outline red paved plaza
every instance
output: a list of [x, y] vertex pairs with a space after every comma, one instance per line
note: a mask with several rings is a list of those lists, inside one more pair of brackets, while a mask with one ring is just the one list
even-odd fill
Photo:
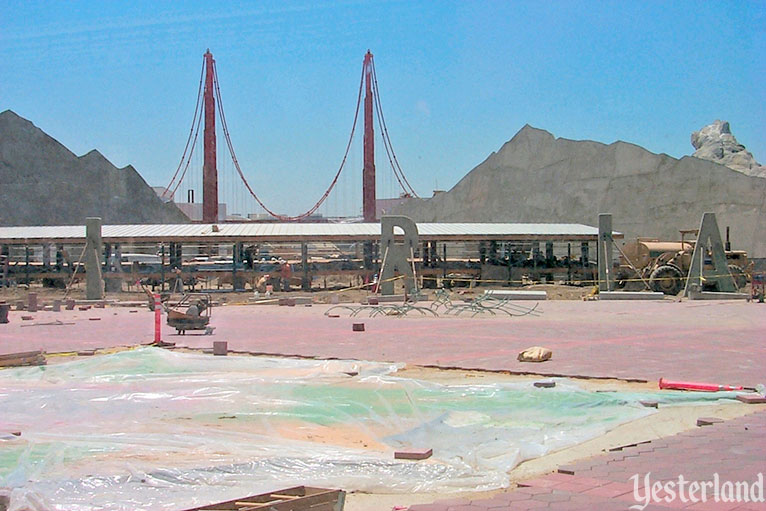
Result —
[[[352, 318], [342, 312], [339, 318], [326, 317], [327, 305], [285, 307], [271, 306], [231, 306], [214, 308], [211, 325], [215, 327], [214, 335], [179, 335], [163, 324], [162, 340], [194, 348], [211, 348], [213, 341], [227, 341], [229, 350], [261, 354], [403, 362], [417, 365], [572, 376], [607, 377], [653, 381], [662, 378], [750, 386], [766, 381], [766, 306], [742, 302], [602, 302], [552, 301], [539, 303], [540, 316], [506, 317], [367, 317], [367, 310]], [[688, 480], [707, 481], [716, 473], [726, 480], [753, 482], [766, 466], [766, 412], [763, 405], [752, 405], [751, 415], [585, 460], [552, 474], [523, 483], [522, 487], [486, 499], [438, 501], [432, 504], [412, 506], [411, 511], [566, 510], [625, 510], [644, 503], [634, 500], [631, 475], [650, 473], [654, 481], [670, 482], [682, 474]], [[0, 354], [36, 350], [64, 352], [152, 342], [154, 314], [144, 309], [113, 308], [35, 313], [11, 311], [9, 324], [0, 325]], [[765, 510], [764, 503], [684, 502], [677, 500], [648, 503], [646, 510], [676, 509]], [[520, 351], [535, 344], [553, 349], [553, 359], [540, 364], [520, 363], [515, 359]], [[352, 332], [352, 323], [365, 323], [365, 332]], [[22, 321], [22, 315], [34, 316]]]
[[[367, 317], [366, 311], [355, 317], [328, 318], [323, 314], [330, 306], [316, 305], [312, 307], [234, 306], [214, 308], [211, 324], [216, 328], [212, 337], [192, 332], [182, 337], [163, 324], [163, 340], [195, 348], [211, 348], [213, 340], [227, 340], [230, 350], [269, 354], [404, 362], [409, 364], [472, 369], [530, 372], [541, 374], [651, 380], [666, 379], [697, 380], [751, 386], [761, 382], [766, 369], [766, 306], [742, 302], [603, 302], [553, 301], [539, 303], [540, 316], [508, 317], [414, 317]], [[11, 311], [11, 323], [0, 326], [0, 354], [41, 349], [50, 352], [149, 343], [153, 338], [153, 313], [142, 308], [132, 313], [126, 308], [93, 309], [86, 311], [36, 312]], [[553, 359], [541, 364], [520, 363], [515, 359], [520, 351], [535, 344], [553, 349]], [[365, 332], [352, 332], [354, 322], [365, 322]], [[34, 315], [34, 320], [21, 321], [21, 315]], [[64, 325], [41, 325], [59, 320]]]

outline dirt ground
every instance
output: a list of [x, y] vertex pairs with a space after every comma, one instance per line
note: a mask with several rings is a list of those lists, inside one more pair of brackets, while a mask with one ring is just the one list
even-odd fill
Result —
[[[327, 290], [318, 289], [315, 282], [314, 290], [309, 293], [301, 291], [297, 286], [291, 292], [273, 292], [273, 298], [310, 295], [318, 303], [330, 303], [333, 295], [337, 295], [339, 303], [357, 303], [372, 294], [368, 289], [360, 289], [361, 283], [351, 278], [341, 278], [329, 277]], [[86, 299], [84, 283], [76, 283], [67, 295], [64, 290], [45, 287], [34, 283], [29, 290], [24, 286], [8, 288], [0, 288], [0, 299], [13, 304], [17, 301], [26, 301], [29, 292], [37, 293], [39, 302], [50, 302], [55, 299], [72, 298], [78, 300]], [[552, 284], [537, 284], [512, 289], [525, 290], [545, 290], [549, 300], [580, 300], [593, 293], [593, 288]], [[213, 288], [210, 292], [219, 304], [237, 304], [252, 303], [255, 294], [251, 290], [234, 292], [226, 289], [220, 290]], [[117, 293], [107, 293], [104, 299], [120, 302], [146, 302], [148, 298], [145, 292], [135, 286], [131, 286], [130, 290]], [[500, 287], [481, 287], [471, 288], [454, 288], [451, 293], [460, 297], [475, 297], [489, 289], [509, 289]], [[429, 300], [433, 300], [435, 290], [425, 289], [420, 292]], [[403, 289], [400, 285], [394, 292], [403, 293]], [[264, 299], [262, 293], [259, 298]]]

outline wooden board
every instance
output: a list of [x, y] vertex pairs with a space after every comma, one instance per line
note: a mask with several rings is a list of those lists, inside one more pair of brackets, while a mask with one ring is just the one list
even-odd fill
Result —
[[205, 506], [186, 509], [185, 511], [326, 511], [343, 511], [346, 493], [342, 490], [335, 490], [302, 486], [294, 487], [213, 504]]
[[45, 357], [41, 351], [34, 351], [30, 352], [25, 352], [0, 355], [0, 368], [6, 367], [37, 365], [45, 365], [46, 363]]

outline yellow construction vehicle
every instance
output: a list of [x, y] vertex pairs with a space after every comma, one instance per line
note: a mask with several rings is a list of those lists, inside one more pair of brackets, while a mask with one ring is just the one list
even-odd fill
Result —
[[[662, 241], [657, 239], [639, 238], [624, 245], [620, 257], [620, 264], [616, 276], [617, 287], [621, 289], [641, 290], [648, 286], [651, 290], [674, 296], [683, 289], [696, 243], [696, 239], [687, 239], [691, 236], [697, 237], [699, 230], [680, 230], [681, 237], [680, 241]], [[746, 251], [730, 250], [729, 231], [727, 227], [725, 251], [729, 270], [738, 289], [744, 288], [747, 284], [750, 265]], [[705, 267], [713, 267], [710, 258], [705, 257]]]

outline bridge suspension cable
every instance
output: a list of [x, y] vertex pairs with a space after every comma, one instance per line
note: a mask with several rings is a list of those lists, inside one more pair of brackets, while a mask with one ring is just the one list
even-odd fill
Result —
[[419, 197], [408, 181], [402, 170], [394, 151], [383, 115], [377, 78], [374, 61], [374, 57], [370, 58], [373, 82], [373, 93], [375, 108], [377, 113], [378, 123], [386, 152], [393, 172], [403, 191], [407, 194], [417, 198]]
[[[201, 110], [205, 64], [204, 57], [202, 66], [194, 115], [190, 130], [180, 162], [170, 181], [161, 195], [162, 199], [173, 197], [177, 189], [183, 180], [190, 163], [196, 142], [202, 117]], [[177, 183], [174, 183], [183, 166], [183, 171], [180, 178]], [[190, 148], [191, 143], [191, 149], [188, 154], [187, 160], [187, 152]], [[173, 187], [172, 191], [169, 190]]]
[[[248, 192], [263, 210], [273, 217], [281, 221], [298, 221], [303, 220], [314, 214], [327, 199], [336, 186], [347, 162], [358, 123], [366, 72], [372, 79], [372, 92], [374, 109], [377, 114], [379, 128], [388, 160], [395, 177], [405, 195], [413, 197], [419, 197], [405, 176], [392, 145], [383, 112], [374, 60], [369, 52], [369, 69], [366, 61], [362, 68], [353, 122], [347, 145], [340, 165], [328, 187], [313, 206], [303, 213], [293, 216], [279, 214], [269, 208], [253, 189], [242, 171], [234, 149], [224, 111], [216, 63], [212, 59], [212, 81], [221, 127], [231, 159], [237, 174]], [[171, 179], [161, 195], [163, 199], [173, 197], [183, 181], [190, 166], [199, 135], [203, 117], [202, 112], [206, 62], [203, 58], [195, 110], [190, 130], [180, 162]]]
[[348, 157], [356, 128], [362, 96], [362, 89], [364, 74], [360, 80], [357, 102], [351, 131], [345, 152], [339, 168], [329, 186], [316, 203], [308, 210], [300, 215], [292, 216], [279, 214], [268, 208], [253, 190], [242, 171], [236, 156], [230, 136], [223, 108], [219, 85], [217, 69], [214, 63], [214, 83], [223, 133], [234, 165], [239, 176], [247, 189], [251, 195], [264, 210], [273, 217], [282, 221], [300, 221], [310, 216], [317, 211], [327, 198], [337, 183]]

